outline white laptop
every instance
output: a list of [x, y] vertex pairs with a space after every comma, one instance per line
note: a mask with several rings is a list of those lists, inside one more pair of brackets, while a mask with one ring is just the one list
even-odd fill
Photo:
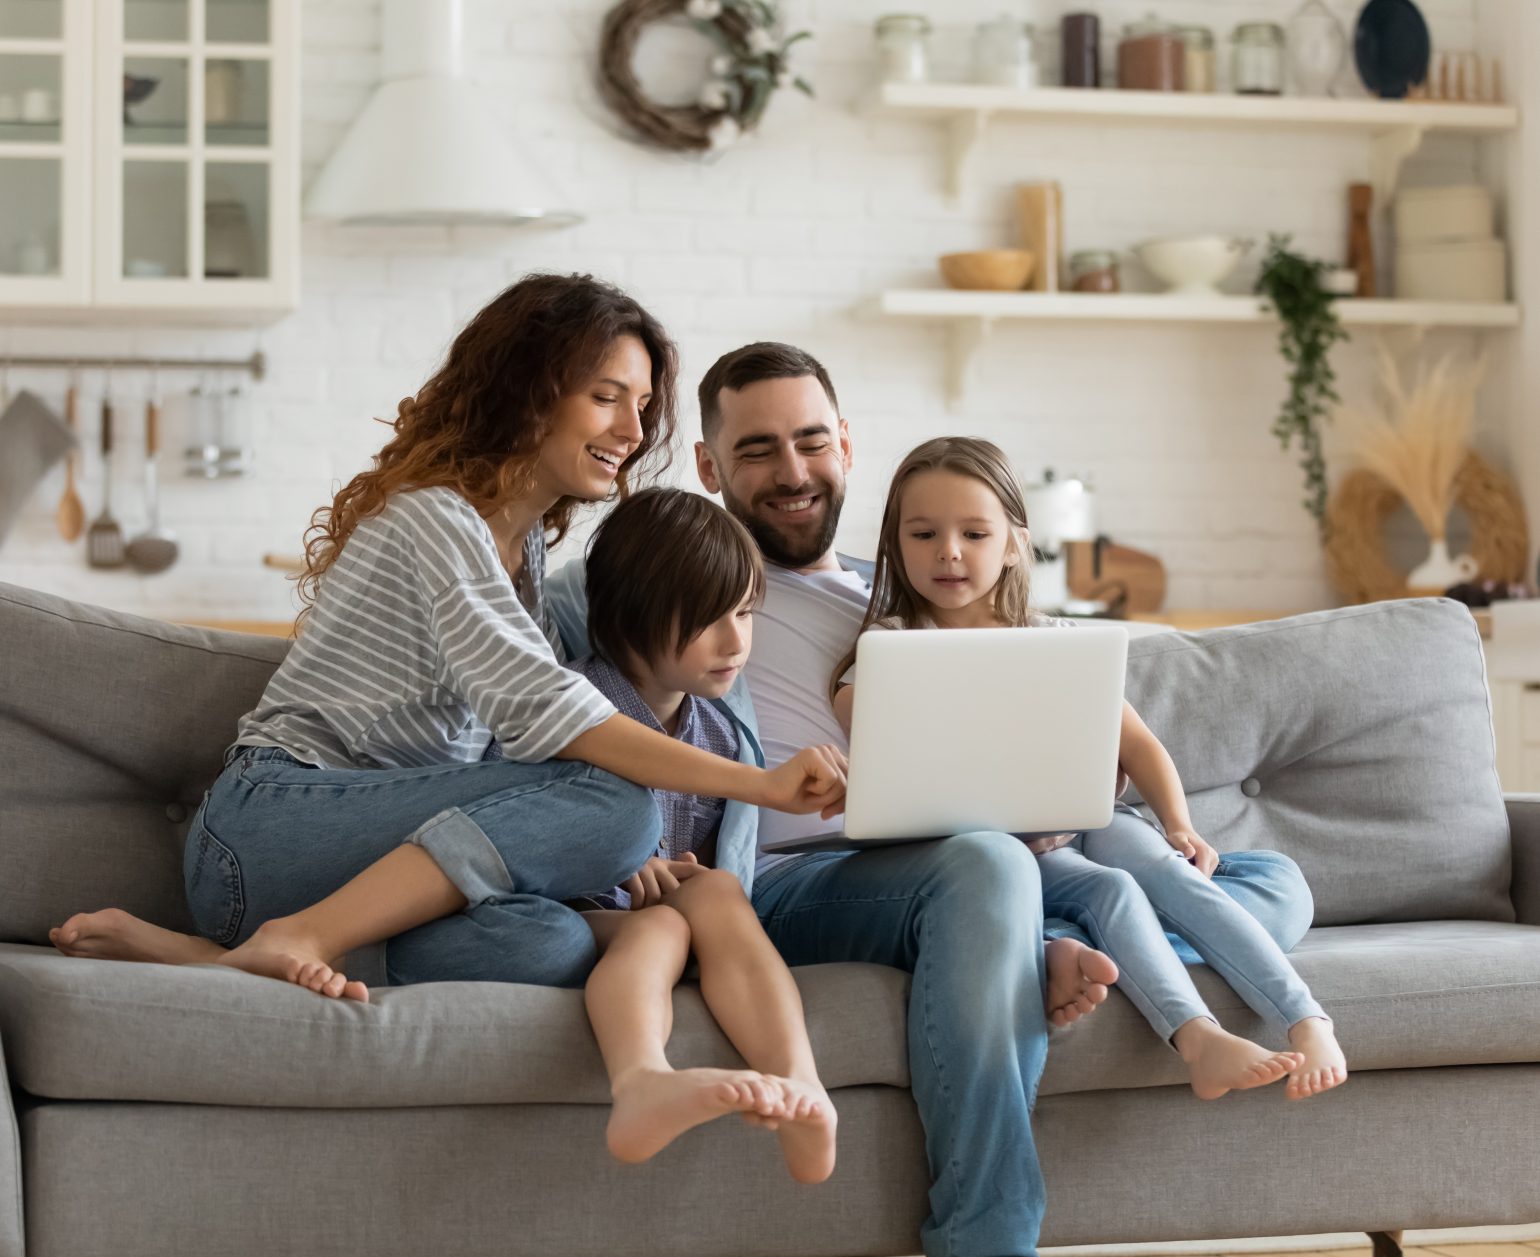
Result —
[[1113, 811], [1128, 637], [1119, 627], [880, 631], [859, 638], [844, 832], [770, 842], [762, 850], [777, 853], [853, 849], [987, 830], [1033, 835], [1100, 829], [1110, 823]]

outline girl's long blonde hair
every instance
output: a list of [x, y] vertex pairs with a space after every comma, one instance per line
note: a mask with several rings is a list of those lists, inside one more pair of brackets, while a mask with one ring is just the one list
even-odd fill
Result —
[[[901, 500], [905, 486], [913, 477], [928, 472], [945, 471], [979, 480], [997, 496], [1009, 522], [1020, 558], [1018, 563], [1004, 567], [994, 590], [994, 611], [1005, 626], [1024, 627], [1029, 623], [1029, 583], [1030, 549], [1027, 513], [1022, 488], [1005, 454], [995, 444], [978, 438], [944, 437], [925, 442], [910, 453], [895, 472], [884, 509], [876, 556], [872, 595], [857, 636], [879, 621], [891, 621], [906, 629], [925, 627], [930, 621], [927, 600], [914, 589], [905, 572], [900, 543]], [[854, 643], [834, 671], [828, 684], [831, 697], [856, 658]]]

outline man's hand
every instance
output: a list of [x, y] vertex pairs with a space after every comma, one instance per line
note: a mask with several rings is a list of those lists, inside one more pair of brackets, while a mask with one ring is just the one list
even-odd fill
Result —
[[1218, 853], [1199, 835], [1192, 829], [1174, 829], [1167, 832], [1166, 837], [1169, 844], [1194, 864], [1205, 877], [1211, 877], [1219, 862]]
[[818, 811], [825, 820], [843, 811], [848, 767], [845, 755], [833, 745], [825, 744], [804, 749], [775, 769], [765, 772], [761, 805], [788, 813], [803, 814]]
[[657, 904], [684, 881], [704, 871], [693, 853], [687, 853], [682, 860], [674, 861], [661, 857], [654, 857], [640, 870], [620, 886], [630, 897], [630, 906], [632, 911]]

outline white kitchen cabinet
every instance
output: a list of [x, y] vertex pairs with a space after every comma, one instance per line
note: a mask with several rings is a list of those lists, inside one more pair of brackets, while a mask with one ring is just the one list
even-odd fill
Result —
[[0, 0], [0, 303], [68, 307], [88, 304], [91, 293], [90, 209], [92, 166], [91, 88], [94, 54], [91, 0]]
[[[265, 322], [295, 308], [298, 295], [299, 218], [297, 65], [299, 0], [0, 0], [0, 106], [10, 78], [6, 56], [56, 57], [61, 78], [72, 85], [58, 139], [51, 140], [59, 165], [58, 274], [38, 278], [5, 269], [4, 251], [31, 267], [40, 256], [27, 240], [7, 241], [0, 225], [0, 316], [100, 322], [146, 317], [162, 322]], [[53, 220], [39, 193], [18, 192], [0, 177], [0, 199], [29, 197], [44, 236]], [[12, 154], [17, 144], [0, 144], [0, 159], [42, 161], [53, 152]], [[10, 28], [60, 31], [58, 36], [10, 35]], [[41, 11], [61, 9], [57, 24]]]

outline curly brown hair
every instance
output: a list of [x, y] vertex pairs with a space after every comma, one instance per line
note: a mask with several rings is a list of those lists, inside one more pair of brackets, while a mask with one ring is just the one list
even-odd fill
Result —
[[[530, 491], [534, 471], [558, 401], [581, 387], [597, 371], [619, 338], [634, 335], [650, 354], [652, 397], [641, 412], [642, 439], [616, 477], [616, 496], [625, 496], [632, 476], [650, 477], [665, 469], [672, 455], [677, 423], [678, 352], [659, 322], [621, 289], [587, 275], [530, 274], [510, 286], [485, 306], [455, 338], [441, 367], [415, 395], [399, 402], [393, 437], [374, 458], [372, 468], [357, 475], [314, 515], [305, 535], [306, 568], [298, 582], [306, 612], [315, 599], [321, 579], [360, 522], [381, 512], [392, 493], [442, 485], [458, 491], [485, 517]], [[582, 500], [564, 496], [542, 520], [552, 543], [564, 537]]]

